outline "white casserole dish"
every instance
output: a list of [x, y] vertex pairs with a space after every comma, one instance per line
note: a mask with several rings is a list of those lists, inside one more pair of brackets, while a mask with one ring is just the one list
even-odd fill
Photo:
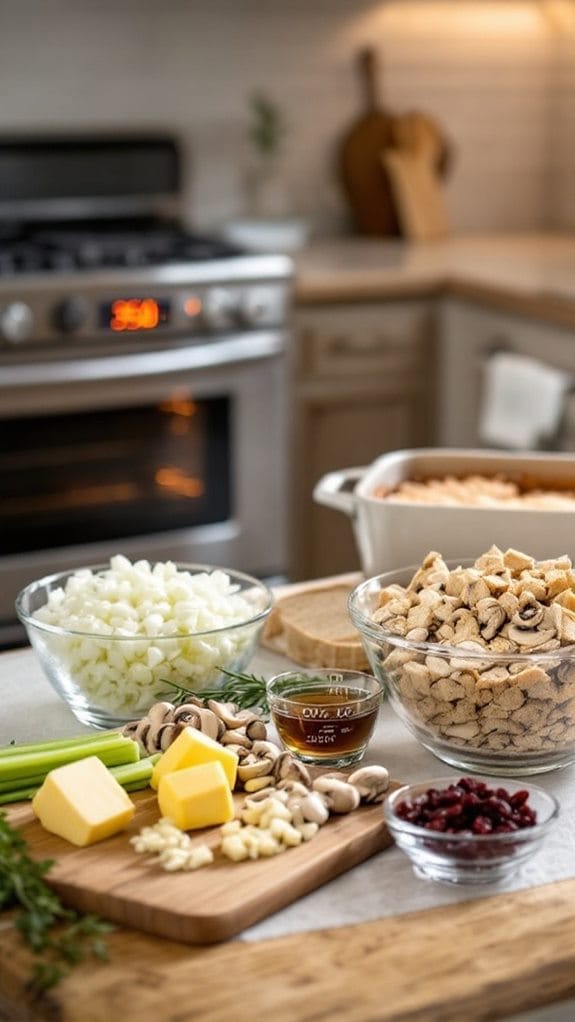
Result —
[[314, 487], [313, 498], [317, 503], [342, 511], [351, 518], [359, 553], [362, 571], [368, 576], [418, 563], [432, 549], [449, 559], [477, 557], [494, 543], [503, 549], [516, 547], [540, 560], [566, 554], [575, 559], [575, 511], [433, 505], [428, 503], [395, 503], [373, 495], [379, 486], [394, 487], [406, 479], [433, 477], [500, 474], [513, 480], [526, 476], [536, 479], [541, 488], [575, 488], [575, 454], [526, 453], [516, 454], [486, 450], [435, 448], [394, 451], [381, 456], [368, 467], [348, 468], [326, 474]]

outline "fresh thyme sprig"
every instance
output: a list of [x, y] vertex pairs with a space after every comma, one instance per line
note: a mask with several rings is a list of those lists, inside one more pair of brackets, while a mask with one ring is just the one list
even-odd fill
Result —
[[103, 960], [107, 960], [107, 949], [102, 937], [114, 929], [113, 925], [90, 914], [83, 915], [65, 907], [43, 879], [53, 865], [52, 860], [37, 862], [30, 858], [25, 840], [8, 822], [5, 813], [0, 810], [0, 912], [16, 909], [12, 922], [24, 942], [36, 956], [28, 986], [33, 994], [38, 994], [58, 983], [74, 965], [91, 955]]
[[233, 702], [243, 709], [256, 707], [265, 713], [269, 712], [266, 690], [266, 679], [255, 675], [218, 668], [229, 679], [219, 686], [197, 690], [189, 689], [173, 681], [163, 680], [162, 684], [168, 685], [174, 691], [168, 693], [164, 691], [156, 694], [157, 699], [168, 699], [176, 706], [182, 705], [190, 696], [204, 700], [210, 699]]

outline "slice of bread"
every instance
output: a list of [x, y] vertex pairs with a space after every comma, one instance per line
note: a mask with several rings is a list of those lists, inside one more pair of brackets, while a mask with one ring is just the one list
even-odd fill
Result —
[[359, 634], [351, 622], [347, 610], [347, 600], [352, 587], [343, 583], [309, 589], [280, 598], [268, 618], [261, 641], [263, 645], [287, 656], [295, 662], [304, 666], [364, 670], [370, 668]]

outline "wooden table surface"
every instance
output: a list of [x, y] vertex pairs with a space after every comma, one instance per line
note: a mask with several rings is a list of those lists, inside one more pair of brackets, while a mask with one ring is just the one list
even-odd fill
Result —
[[575, 995], [575, 881], [565, 881], [533, 889], [373, 922], [253, 943], [232, 942], [207, 948], [191, 948], [121, 929], [109, 938], [110, 960], [107, 964], [86, 963], [76, 968], [54, 991], [34, 1005], [26, 995], [25, 985], [30, 959], [8, 930], [0, 935], [0, 1018], [10, 1022], [39, 1018], [51, 1022], [104, 1022], [121, 1017], [122, 1022], [240, 1022], [273, 1018], [274, 1022], [360, 1022], [473, 1022], [498, 1018]]

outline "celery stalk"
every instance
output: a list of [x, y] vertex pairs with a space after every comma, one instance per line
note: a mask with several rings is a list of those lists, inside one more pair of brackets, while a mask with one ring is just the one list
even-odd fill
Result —
[[118, 782], [128, 791], [140, 790], [149, 786], [154, 765], [158, 760], [161, 754], [160, 753], [141, 759], [136, 763], [132, 763], [110, 768], [110, 771]]
[[[133, 762], [125, 763], [109, 768], [111, 773], [127, 792], [141, 790], [149, 786], [153, 767], [161, 755], [159, 753]], [[44, 778], [43, 776], [40, 781], [34, 784], [26, 783], [26, 779], [23, 778], [21, 783], [9, 790], [0, 792], [0, 804], [8, 804], [22, 801], [31, 800], [39, 789]]]
[[6, 757], [17, 755], [44, 751], [48, 752], [54, 750], [77, 746], [80, 747], [91, 742], [97, 742], [103, 739], [116, 738], [119, 734], [122, 738], [120, 731], [100, 731], [78, 736], [28, 744], [16, 744], [7, 746], [0, 748], [0, 761]]
[[15, 779], [0, 781], [0, 798], [3, 793], [8, 793], [16, 789], [38, 786], [42, 783], [46, 775], [46, 772], [37, 772], [36, 774], [28, 775], [23, 775]]
[[26, 787], [6, 792], [0, 794], [0, 805], [1, 805], [31, 800], [39, 789], [39, 785], [32, 787]]
[[140, 759], [139, 747], [133, 740], [118, 733], [113, 733], [108, 736], [102, 736], [99, 741], [90, 740], [83, 745], [79, 744], [46, 751], [41, 748], [33, 752], [16, 754], [0, 760], [0, 782], [12, 780], [17, 781], [21, 778], [47, 773], [52, 769], [70, 762], [93, 755], [98, 756], [107, 767], [129, 762], [136, 762]]

